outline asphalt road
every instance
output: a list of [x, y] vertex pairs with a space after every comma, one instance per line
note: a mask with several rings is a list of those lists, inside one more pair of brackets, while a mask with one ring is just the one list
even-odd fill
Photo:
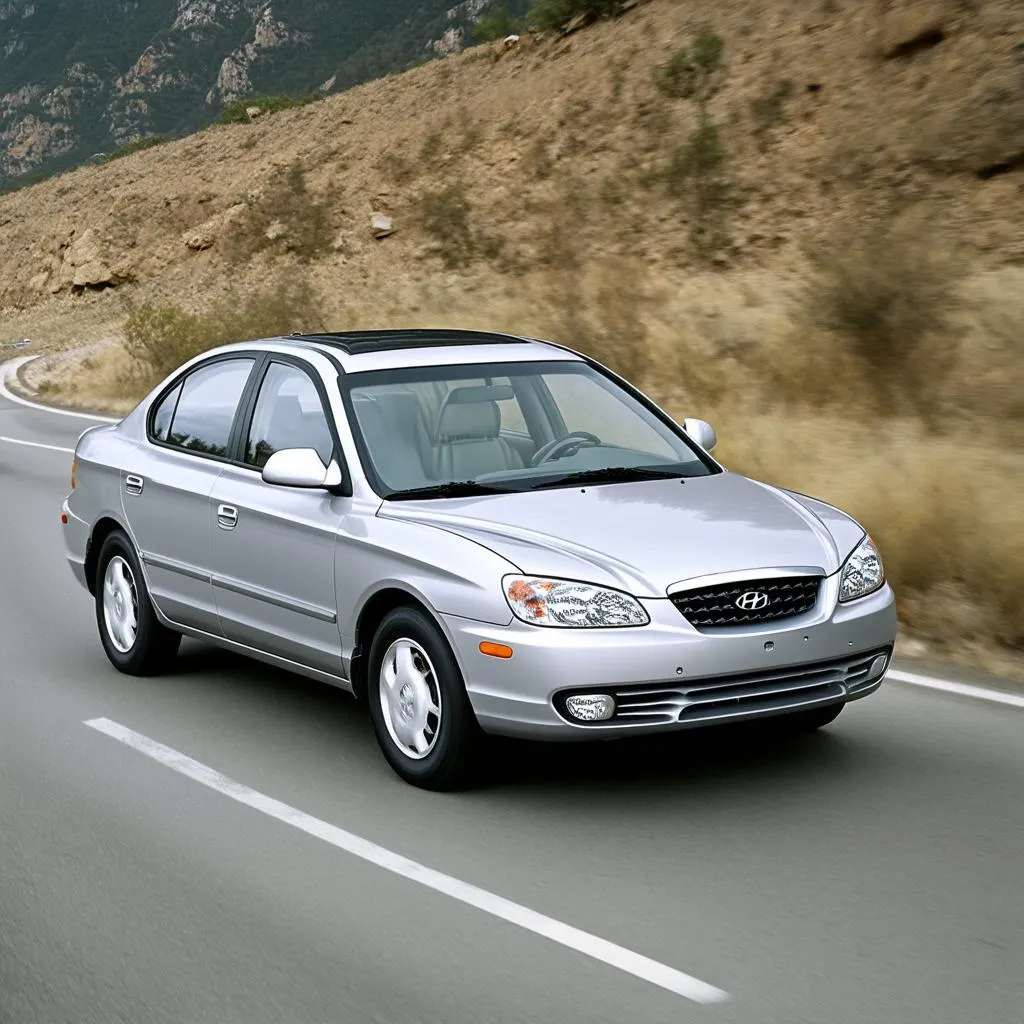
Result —
[[[1017, 1024], [1024, 1016], [1024, 711], [894, 683], [850, 709], [826, 733], [785, 743], [738, 733], [588, 749], [501, 745], [488, 787], [464, 795], [432, 795], [406, 787], [389, 772], [374, 744], [365, 715], [341, 693], [189, 642], [169, 677], [140, 681], [115, 674], [100, 651], [89, 596], [75, 584], [64, 560], [58, 516], [70, 473], [67, 453], [0, 442], [0, 1024], [486, 1024], [490, 1022], [792, 1024]], [[327, 824], [721, 988], [729, 1001], [705, 1006], [389, 871], [228, 797], [82, 723], [106, 717]], [[86, 421], [20, 408], [0, 398], [0, 437], [70, 448]]]

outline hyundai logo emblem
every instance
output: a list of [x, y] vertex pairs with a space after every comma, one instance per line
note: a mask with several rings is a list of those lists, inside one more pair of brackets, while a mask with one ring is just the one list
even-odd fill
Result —
[[763, 591], [749, 591], [739, 596], [735, 602], [736, 607], [744, 611], [751, 612], [760, 611], [767, 607], [769, 603], [769, 599], [768, 594]]

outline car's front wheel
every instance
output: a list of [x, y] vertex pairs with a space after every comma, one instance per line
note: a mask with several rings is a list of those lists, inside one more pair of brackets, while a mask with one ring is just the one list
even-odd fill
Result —
[[163, 626], [157, 619], [134, 548], [124, 532], [115, 531], [104, 539], [98, 560], [95, 591], [97, 623], [103, 648], [112, 664], [123, 673], [137, 676], [152, 675], [164, 669], [177, 653], [181, 635]]
[[450, 790], [466, 784], [477, 764], [481, 735], [467, 695], [461, 672], [446, 638], [426, 614], [412, 607], [401, 607], [386, 615], [371, 643], [368, 671], [368, 701], [376, 738], [389, 765], [403, 780], [427, 790]]

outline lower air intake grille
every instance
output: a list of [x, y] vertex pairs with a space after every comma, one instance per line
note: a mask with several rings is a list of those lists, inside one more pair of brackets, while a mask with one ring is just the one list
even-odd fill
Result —
[[751, 718], [826, 704], [859, 696], [875, 688], [882, 668], [876, 659], [889, 657], [891, 649], [882, 648], [833, 660], [736, 674], [691, 679], [681, 682], [591, 688], [585, 692], [599, 691], [613, 697], [617, 708], [612, 721], [581, 723], [565, 713], [565, 698], [571, 691], [564, 691], [555, 697], [555, 705], [561, 715], [574, 724], [594, 728], [629, 725], [638, 726], [715, 723]]
[[671, 601], [695, 628], [719, 627], [770, 622], [799, 615], [812, 609], [816, 603], [823, 576], [794, 576], [735, 582], [679, 592], [671, 595]]

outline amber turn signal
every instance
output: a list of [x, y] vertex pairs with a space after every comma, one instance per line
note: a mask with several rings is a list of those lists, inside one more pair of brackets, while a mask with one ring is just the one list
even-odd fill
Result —
[[71, 488], [73, 491], [76, 487], [76, 479], [77, 461], [73, 459], [71, 466]]
[[505, 645], [491, 642], [480, 642], [479, 648], [480, 652], [485, 655], [502, 659], [509, 659], [513, 657], [513, 649]]

